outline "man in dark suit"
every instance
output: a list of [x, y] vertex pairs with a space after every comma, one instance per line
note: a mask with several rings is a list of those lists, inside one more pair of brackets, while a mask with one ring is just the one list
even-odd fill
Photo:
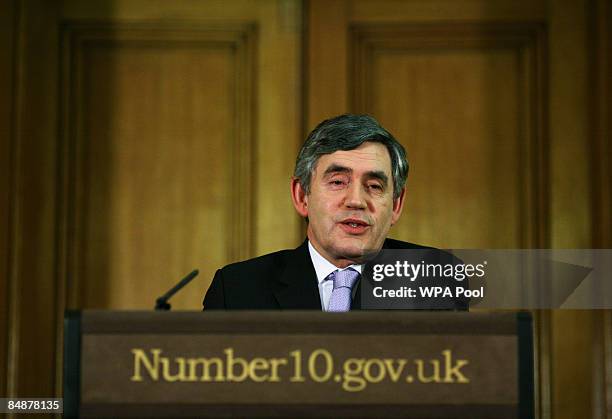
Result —
[[400, 217], [404, 201], [408, 164], [404, 147], [372, 117], [365, 115], [342, 115], [322, 122], [310, 133], [298, 155], [294, 175], [291, 182], [291, 194], [295, 209], [308, 223], [307, 238], [301, 246], [292, 250], [284, 250], [230, 265], [218, 270], [204, 299], [204, 309], [312, 309], [328, 311], [346, 311], [360, 308], [360, 277], [364, 264], [382, 249], [418, 249], [422, 246], [385, 238], [390, 228]]

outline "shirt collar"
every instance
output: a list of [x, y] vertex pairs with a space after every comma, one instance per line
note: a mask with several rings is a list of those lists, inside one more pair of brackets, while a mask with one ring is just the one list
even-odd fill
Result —
[[317, 277], [318, 283], [322, 283], [331, 273], [337, 270], [343, 270], [347, 269], [352, 268], [357, 271], [361, 274], [362, 270], [362, 265], [357, 264], [351, 265], [345, 268], [341, 269], [337, 267], [330, 262], [321, 255], [313, 246], [309, 240], [308, 245], [310, 255]]

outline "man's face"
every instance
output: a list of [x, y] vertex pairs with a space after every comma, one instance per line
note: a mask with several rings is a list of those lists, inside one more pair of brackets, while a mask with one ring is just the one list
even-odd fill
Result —
[[393, 185], [390, 156], [386, 147], [382, 143], [366, 142], [356, 149], [348, 151], [339, 151], [320, 157], [311, 178], [310, 193], [306, 195], [297, 180], [292, 181], [294, 204], [300, 215], [308, 217], [309, 221], [307, 233], [310, 241], [320, 254], [338, 267], [345, 267], [353, 263], [361, 263], [368, 253], [380, 250], [391, 226], [400, 216], [403, 204], [404, 193], [397, 199], [393, 201]]

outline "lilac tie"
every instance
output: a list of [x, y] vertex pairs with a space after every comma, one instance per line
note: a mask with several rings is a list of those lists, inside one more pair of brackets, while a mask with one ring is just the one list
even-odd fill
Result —
[[350, 268], [342, 271], [337, 270], [328, 277], [333, 280], [333, 288], [328, 307], [328, 312], [346, 312], [350, 310], [351, 305], [352, 289], [360, 275], [356, 270]]

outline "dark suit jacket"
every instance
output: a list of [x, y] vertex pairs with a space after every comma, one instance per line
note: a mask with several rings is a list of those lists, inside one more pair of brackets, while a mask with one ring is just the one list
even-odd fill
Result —
[[[290, 309], [305, 310], [311, 309], [322, 310], [321, 306], [316, 272], [312, 263], [308, 248], [308, 240], [296, 249], [276, 252], [245, 261], [228, 265], [217, 271], [203, 301], [204, 309], [220, 309], [233, 310], [237, 309], [252, 310]], [[391, 239], [385, 239], [383, 249], [432, 249], [423, 246]], [[352, 305], [352, 309], [361, 309], [361, 293], [358, 287]]]

